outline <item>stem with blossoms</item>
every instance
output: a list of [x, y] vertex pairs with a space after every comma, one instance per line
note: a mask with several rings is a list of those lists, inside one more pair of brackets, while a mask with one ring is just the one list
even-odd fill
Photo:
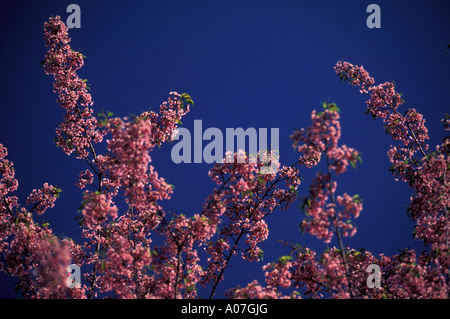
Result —
[[[345, 194], [337, 199], [335, 193], [336, 185], [332, 177], [332, 170], [338, 175], [346, 171], [346, 167], [350, 164], [355, 167], [357, 160], [361, 161], [360, 154], [355, 149], [337, 145], [340, 137], [339, 108], [333, 103], [323, 103], [324, 111], [319, 113], [314, 111], [312, 115], [313, 125], [306, 129], [296, 130], [291, 137], [294, 146], [301, 153], [300, 162], [307, 167], [312, 167], [318, 164], [323, 153], [326, 159], [327, 173], [323, 174], [319, 173], [310, 189], [310, 196], [304, 199], [303, 208], [309, 218], [302, 222], [302, 228], [313, 235], [330, 242], [332, 235], [328, 228], [332, 225], [337, 238], [341, 258], [347, 283], [347, 288], [350, 299], [354, 297], [348, 263], [346, 256], [346, 250], [343, 243], [343, 235], [347, 236], [355, 234], [356, 229], [351, 224], [343, 223], [343, 218], [358, 217], [362, 207], [358, 195], [351, 197]], [[342, 205], [345, 210], [338, 212], [338, 207]], [[299, 145], [300, 141], [306, 144]], [[329, 198], [330, 202], [326, 203]]]
[[[342, 80], [361, 87], [360, 92], [372, 94], [367, 102], [367, 113], [376, 118], [381, 118], [386, 124], [386, 131], [395, 140], [400, 141], [400, 145], [391, 147], [388, 153], [392, 165], [390, 169], [393, 175], [408, 183], [414, 192], [408, 212], [416, 223], [415, 237], [423, 240], [426, 245], [432, 244], [429, 251], [430, 262], [437, 269], [441, 269], [446, 279], [446, 291], [448, 296], [450, 265], [449, 236], [450, 224], [448, 218], [450, 187], [448, 183], [450, 162], [448, 157], [449, 151], [449, 138], [444, 138], [441, 145], [436, 146], [436, 150], [427, 154], [428, 146], [425, 142], [429, 137], [423, 116], [414, 109], [410, 108], [403, 115], [396, 109], [404, 102], [400, 94], [396, 92], [393, 84], [388, 82], [375, 86], [375, 81], [363, 67], [340, 61], [335, 66], [336, 73]], [[448, 115], [442, 120], [445, 129], [449, 130]], [[415, 155], [419, 151], [421, 156], [417, 159]]]
[[[410, 134], [421, 153], [425, 158], [426, 154], [415, 133], [408, 118], [406, 118], [390, 103], [386, 100], [385, 96], [381, 95], [379, 91], [374, 91], [374, 92], [378, 98], [379, 98], [383, 101], [385, 105], [387, 105], [389, 109], [405, 122], [406, 126], [407, 127]], [[373, 84], [369, 85], [369, 90], [373, 89], [374, 88]]]
[[223, 274], [225, 270], [228, 266], [228, 264], [232, 256], [235, 252], [237, 248], [237, 246], [242, 236], [243, 236], [245, 232], [241, 231], [236, 239], [233, 238], [234, 244], [232, 248], [227, 256], [224, 264], [220, 270], [216, 280], [215, 281], [212, 286], [212, 289], [209, 296], [209, 299], [212, 299], [214, 295], [216, 289], [219, 283], [222, 279]]
[[[216, 197], [213, 201], [209, 200], [204, 214], [209, 215], [208, 206], [215, 206], [218, 202], [226, 209], [225, 213], [230, 222], [222, 226], [219, 232], [219, 239], [209, 243], [207, 249], [211, 256], [208, 260], [208, 267], [203, 280], [203, 284], [209, 283], [212, 287], [209, 298], [213, 297], [219, 284], [223, 279], [224, 272], [228, 267], [231, 257], [240, 250], [242, 259], [253, 260], [261, 260], [263, 251], [256, 244], [266, 239], [268, 231], [264, 219], [272, 213], [277, 207], [287, 208], [296, 197], [296, 193], [300, 180], [298, 176], [298, 170], [294, 166], [277, 168], [276, 174], [258, 174], [262, 164], [251, 163], [245, 153], [234, 154], [235, 160], [233, 164], [224, 163], [215, 165], [210, 174], [213, 180], [221, 186], [215, 193]], [[244, 244], [250, 246], [244, 249], [238, 247], [245, 235], [247, 239]], [[285, 190], [279, 186], [283, 182], [290, 188]], [[236, 163], [239, 156], [244, 159], [245, 163]], [[275, 164], [276, 159], [272, 157], [271, 162]], [[271, 152], [269, 156], [276, 154]], [[228, 183], [227, 187], [223, 186]]]
[[170, 235], [170, 236], [175, 244], [176, 250], [176, 272], [174, 280], [174, 290], [173, 299], [178, 299], [178, 286], [180, 270], [181, 265], [182, 261], [182, 248], [184, 244], [184, 243], [188, 238], [190, 235], [189, 231], [180, 244], [179, 240], [172, 231], [169, 224], [166, 219], [164, 215], [158, 207], [156, 203], [154, 202], [155, 207], [165, 229]]
[[[338, 223], [337, 217], [334, 213], [332, 217], [337, 239], [341, 255], [345, 270], [345, 275], [347, 279], [350, 298], [353, 299], [354, 297], [349, 270], [348, 264], [346, 256], [346, 250], [343, 243], [341, 231], [337, 225]], [[330, 185], [329, 189], [331, 196], [331, 201], [336, 208], [337, 204], [336, 199], [335, 194], [331, 186], [332, 184], [332, 175], [331, 171], [330, 160], [327, 154], [325, 154], [328, 173], [330, 181]]]

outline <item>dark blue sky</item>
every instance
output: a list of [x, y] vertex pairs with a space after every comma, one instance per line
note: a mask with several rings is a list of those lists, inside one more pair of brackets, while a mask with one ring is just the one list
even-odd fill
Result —
[[[411, 192], [405, 184], [394, 181], [388, 172], [389, 164], [386, 153], [392, 141], [384, 132], [382, 123], [364, 115], [366, 96], [362, 96], [357, 89], [339, 81], [333, 70], [335, 63], [342, 59], [365, 67], [378, 83], [394, 80], [408, 107], [415, 107], [425, 116], [433, 148], [445, 134], [439, 121], [449, 109], [450, 51], [445, 50], [450, 41], [450, 2], [446, 1], [197, 1], [77, 1], [4, 2], [0, 3], [0, 142], [8, 148], [10, 160], [14, 162], [19, 185], [18, 195], [22, 204], [32, 189], [41, 187], [45, 181], [64, 190], [54, 209], [47, 211], [43, 218], [51, 223], [56, 234], [79, 239], [81, 234], [73, 219], [81, 202], [81, 191], [74, 186], [80, 171], [85, 169], [85, 163], [67, 156], [53, 145], [54, 132], [63, 113], [52, 90], [52, 78], [44, 73], [39, 63], [46, 51], [43, 41], [43, 25], [50, 15], [60, 15], [64, 21], [70, 15], [65, 11], [70, 2], [81, 6], [81, 29], [70, 29], [71, 46], [88, 57], [79, 75], [90, 82], [95, 111], [110, 110], [117, 116], [139, 114], [150, 107], [157, 109], [171, 91], [188, 92], [196, 102], [191, 112], [183, 120], [183, 125], [192, 131], [195, 118], [203, 121], [203, 127], [234, 128], [280, 128], [280, 162], [288, 166], [296, 160], [289, 138], [294, 128], [309, 126], [311, 110], [321, 108], [321, 101], [335, 102], [341, 109], [342, 143], [357, 149], [363, 154], [363, 163], [338, 179], [338, 193], [359, 194], [364, 201], [364, 210], [356, 223], [359, 233], [344, 242], [356, 249], [363, 247], [375, 253], [393, 254], [407, 246], [422, 250], [424, 245], [412, 239], [412, 223], [406, 214]], [[227, 289], [237, 284], [245, 285], [254, 279], [263, 280], [261, 266], [288, 252], [277, 240], [291, 240], [321, 251], [327, 247], [321, 241], [300, 233], [297, 228], [304, 215], [296, 203], [287, 211], [278, 211], [269, 218], [270, 239], [263, 244], [264, 262], [242, 264], [236, 257], [217, 291], [219, 296]], [[214, 186], [207, 175], [211, 164], [174, 164], [170, 159], [171, 144], [151, 153], [156, 168], [176, 189], [172, 200], [163, 204], [166, 210], [193, 215], [202, 209], [202, 203]], [[372, 2], [381, 7], [381, 29], [368, 29], [366, 8]], [[14, 281], [0, 273], [0, 297], [13, 297]], [[305, 195], [316, 170], [304, 171], [300, 195]]]

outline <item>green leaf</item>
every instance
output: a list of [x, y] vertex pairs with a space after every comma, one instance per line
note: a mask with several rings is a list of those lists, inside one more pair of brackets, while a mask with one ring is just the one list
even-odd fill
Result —
[[54, 187], [52, 192], [55, 197], [58, 198], [59, 198], [59, 196], [62, 191], [62, 189], [55, 187]]
[[359, 196], [360, 195], [356, 194], [352, 196], [352, 198], [355, 203], [359, 203], [363, 201], [362, 200]]
[[262, 249], [259, 249], [258, 256], [261, 260], [262, 262], [264, 258], [264, 253]]
[[311, 199], [307, 197], [304, 197], [301, 202], [300, 206], [303, 211], [305, 211], [306, 215], [308, 216], [307, 212], [306, 214], [306, 210], [311, 204]]
[[284, 265], [286, 265], [287, 262], [293, 259], [293, 257], [288, 255], [287, 255], [280, 257], [278, 260], [278, 262]]
[[362, 158], [360, 154], [361, 153], [354, 153], [352, 154], [355, 159], [350, 161], [350, 163], [353, 169], [356, 169], [356, 166], [357, 162], [362, 163]]
[[298, 192], [295, 186], [290, 186], [289, 189], [290, 193], [292, 193], [296, 195], [297, 197], [298, 193]]
[[322, 105], [325, 110], [335, 111], [336, 112], [340, 112], [340, 110], [335, 103], [332, 103], [322, 102]]
[[184, 103], [185, 103], [189, 104], [194, 105], [194, 103], [190, 95], [186, 93], [184, 93], [180, 95], [180, 97], [182, 100], [182, 108], [184, 108]]
[[258, 182], [259, 182], [261, 187], [263, 187], [265, 183], [263, 178], [259, 175], [257, 177]]

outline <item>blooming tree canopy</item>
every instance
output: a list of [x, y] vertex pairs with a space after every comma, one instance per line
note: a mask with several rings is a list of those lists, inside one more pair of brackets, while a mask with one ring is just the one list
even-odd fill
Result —
[[[146, 111], [137, 116], [119, 118], [110, 113], [94, 114], [92, 99], [87, 82], [76, 74], [83, 65], [83, 54], [71, 49], [67, 26], [56, 16], [44, 25], [45, 43], [49, 49], [42, 63], [45, 73], [54, 77], [53, 87], [59, 102], [66, 112], [56, 132], [55, 144], [67, 155], [73, 155], [87, 164], [76, 184], [83, 192], [83, 200], [77, 221], [81, 227], [82, 242], [58, 238], [48, 223], [38, 224], [33, 217], [53, 207], [62, 190], [46, 183], [39, 189], [33, 190], [22, 206], [14, 193], [18, 187], [13, 164], [8, 160], [6, 147], [0, 143], [0, 270], [18, 279], [17, 288], [26, 298], [94, 298], [110, 295], [120, 298], [197, 298], [199, 286], [210, 288], [209, 297], [214, 297], [232, 258], [240, 258], [250, 262], [262, 259], [261, 243], [268, 238], [268, 216], [288, 207], [297, 200], [301, 170], [315, 168], [320, 161], [325, 161], [326, 170], [318, 172], [309, 187], [309, 195], [299, 199], [306, 216], [301, 223], [302, 230], [329, 244], [335, 239], [338, 246], [319, 252], [295, 243], [288, 243], [291, 253], [263, 266], [265, 284], [249, 278], [248, 286], [229, 289], [225, 296], [232, 298], [449, 298], [449, 238], [450, 164], [448, 156], [450, 139], [446, 137], [432, 151], [427, 143], [428, 133], [423, 116], [413, 108], [402, 111], [403, 99], [391, 82], [376, 85], [374, 80], [364, 68], [343, 61], [336, 63], [335, 70], [340, 79], [360, 88], [361, 94], [369, 94], [366, 113], [384, 122], [384, 128], [394, 141], [387, 154], [391, 164], [390, 171], [395, 179], [406, 183], [413, 191], [408, 211], [415, 224], [414, 236], [425, 243], [427, 249], [422, 252], [407, 249], [393, 256], [375, 255], [368, 251], [344, 246], [342, 238], [353, 236], [357, 230], [353, 222], [364, 211], [360, 196], [338, 190], [338, 177], [361, 160], [361, 155], [355, 148], [341, 144], [340, 109], [333, 103], [323, 103], [323, 110], [312, 112], [310, 127], [295, 130], [291, 136], [293, 147], [299, 153], [298, 160], [290, 166], [279, 165], [269, 174], [259, 173], [263, 163], [252, 161], [244, 151], [224, 154], [237, 160], [214, 164], [208, 175], [217, 186], [206, 199], [200, 212], [189, 216], [165, 211], [163, 202], [171, 199], [173, 188], [156, 170], [152, 163], [151, 153], [156, 147], [172, 140], [183, 116], [190, 112], [193, 102], [189, 94], [170, 92], [167, 101], [162, 103], [158, 112]], [[69, 264], [83, 267], [84, 282], [74, 287], [67, 284]], [[369, 265], [377, 265], [382, 273], [380, 285], [374, 289], [367, 284]], [[122, 196], [127, 208], [121, 211], [117, 203]], [[443, 119], [444, 127], [449, 130], [449, 116]], [[153, 243], [156, 235], [163, 239], [162, 244]], [[274, 157], [273, 150], [264, 154]]]

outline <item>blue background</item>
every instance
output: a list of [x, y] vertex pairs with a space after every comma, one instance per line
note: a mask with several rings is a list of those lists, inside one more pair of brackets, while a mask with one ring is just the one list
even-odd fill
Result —
[[[356, 249], [363, 247], [373, 253], [390, 255], [408, 246], [421, 251], [425, 246], [411, 237], [413, 224], [406, 214], [411, 192], [406, 184], [394, 181], [388, 172], [389, 164], [386, 153], [392, 141], [384, 132], [381, 122], [364, 115], [366, 96], [359, 94], [358, 89], [338, 80], [332, 68], [341, 59], [366, 67], [377, 83], [395, 81], [407, 104], [402, 108], [414, 107], [426, 117], [432, 149], [444, 135], [440, 120], [449, 109], [450, 51], [446, 50], [450, 37], [450, 1], [375, 1], [381, 8], [381, 29], [368, 29], [366, 8], [372, 1], [81, 1], [77, 0], [81, 10], [81, 29], [70, 29], [71, 46], [88, 57], [79, 75], [90, 82], [95, 111], [110, 110], [117, 116], [139, 114], [150, 107], [155, 110], [167, 98], [170, 91], [188, 92], [196, 104], [182, 122], [192, 133], [194, 120], [202, 119], [204, 131], [207, 127], [229, 128], [280, 128], [280, 162], [290, 166], [296, 159], [289, 137], [294, 128], [309, 126], [311, 110], [321, 108], [321, 101], [335, 102], [341, 109], [342, 143], [362, 152], [363, 163], [338, 178], [338, 193], [359, 194], [364, 201], [364, 209], [356, 223], [358, 231], [354, 237], [345, 239], [345, 243]], [[52, 91], [52, 77], [45, 75], [39, 63], [46, 52], [43, 40], [43, 24], [52, 15], [60, 15], [66, 22], [66, 8], [72, 1], [20, 1], [0, 3], [0, 142], [9, 149], [8, 159], [14, 162], [19, 188], [17, 195], [23, 205], [30, 191], [46, 182], [60, 187], [63, 191], [54, 208], [38, 219], [50, 222], [56, 234], [80, 240], [80, 230], [74, 220], [83, 194], [74, 184], [80, 171], [87, 168], [85, 162], [67, 156], [54, 146], [55, 129], [62, 119], [63, 109], [56, 104], [56, 95]], [[276, 212], [268, 218], [270, 234], [263, 246], [264, 261], [248, 263], [234, 258], [216, 294], [220, 298], [226, 290], [239, 284], [243, 286], [254, 279], [263, 281], [262, 266], [289, 251], [276, 240], [290, 240], [320, 251], [328, 247], [316, 238], [299, 233], [298, 226], [304, 216], [297, 202], [288, 210]], [[166, 210], [190, 215], [201, 211], [203, 202], [214, 186], [208, 175], [211, 164], [174, 164], [169, 156], [173, 145], [167, 144], [151, 153], [153, 164], [161, 175], [176, 187], [172, 200], [162, 203]], [[0, 298], [17, 297], [13, 290], [15, 280], [0, 273]], [[317, 169], [301, 171], [304, 178], [299, 195], [306, 195], [309, 184]], [[199, 296], [208, 296], [210, 289], [204, 289]], [[335, 239], [329, 246], [337, 245]]]

